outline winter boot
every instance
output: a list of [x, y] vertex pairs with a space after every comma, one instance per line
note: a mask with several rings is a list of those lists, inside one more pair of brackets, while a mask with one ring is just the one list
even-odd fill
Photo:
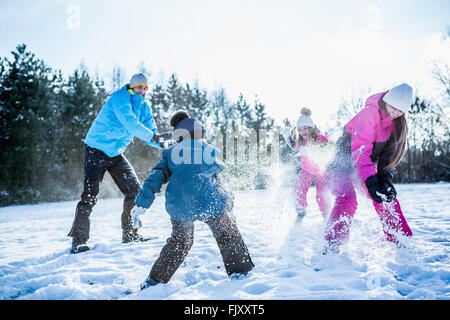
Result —
[[74, 221], [71, 229], [68, 236], [72, 237], [72, 242], [71, 253], [74, 254], [84, 252], [90, 249], [86, 243], [89, 238], [90, 222], [90, 212], [92, 211], [92, 207], [95, 203], [95, 199], [93, 200], [86, 199], [82, 199], [77, 205]]
[[122, 241], [123, 243], [136, 242], [144, 242], [154, 239], [151, 237], [145, 237], [138, 233], [137, 230], [139, 229], [133, 229], [132, 227], [130, 228], [123, 228], [122, 231]]
[[86, 199], [82, 199], [77, 205], [74, 219], [71, 230], [68, 234], [68, 236], [72, 237], [72, 247], [81, 244], [85, 243], [89, 239], [90, 227], [90, 215], [92, 208], [95, 203], [95, 198], [94, 200]]
[[149, 287], [154, 286], [158, 284], [158, 282], [157, 282], [151, 278], [149, 277], [148, 276], [142, 284], [141, 282], [140, 289], [143, 290], [149, 288]]
[[75, 254], [83, 252], [90, 250], [89, 246], [87, 245], [86, 241], [81, 241], [73, 237], [72, 240], [72, 247], [70, 252], [73, 254]]
[[153, 239], [155, 239], [151, 237], [147, 237], [140, 235], [138, 232], [137, 234], [137, 229], [132, 229], [131, 231], [123, 230], [122, 238], [122, 242], [124, 243], [135, 242], [145, 242]]
[[148, 241], [152, 239], [151, 237], [145, 237], [141, 235], [136, 231], [139, 229], [134, 229], [132, 223], [131, 214], [132, 213], [128, 211], [124, 211], [122, 214], [122, 219], [121, 217], [122, 225], [122, 242], [124, 243], [135, 242], [143, 242]]
[[327, 243], [322, 251], [323, 256], [324, 255], [333, 254], [337, 255], [338, 253], [339, 255], [340, 249], [339, 245], [331, 243]]

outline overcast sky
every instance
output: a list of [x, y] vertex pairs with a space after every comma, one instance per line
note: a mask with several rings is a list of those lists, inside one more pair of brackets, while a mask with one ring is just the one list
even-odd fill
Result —
[[370, 88], [374, 93], [408, 81], [421, 95], [434, 95], [437, 83], [431, 78], [431, 63], [439, 57], [450, 63], [450, 40], [444, 41], [442, 36], [450, 26], [450, 0], [392, 0], [388, 1], [346, 0], [291, 1], [285, 0], [268, 1], [258, 0], [202, 0], [182, 1], [160, 0], [124, 1], [102, 0], [89, 1], [25, 0], [0, 0], [0, 56], [10, 56], [10, 52], [20, 43], [26, 43], [28, 48], [54, 69], [61, 69], [67, 76], [83, 62], [93, 75], [96, 71], [105, 78], [115, 64], [122, 66], [130, 76], [137, 71], [138, 63], [143, 62], [152, 74], [151, 80], [156, 81], [162, 72], [167, 75], [174, 71], [182, 81], [191, 82], [197, 79], [202, 86], [212, 90], [223, 85], [232, 101], [236, 101], [240, 91], [251, 101], [256, 94], [266, 105], [270, 114], [278, 121], [286, 117], [295, 120], [303, 106], [311, 107], [313, 118], [319, 125], [328, 121], [342, 99], [361, 89]]

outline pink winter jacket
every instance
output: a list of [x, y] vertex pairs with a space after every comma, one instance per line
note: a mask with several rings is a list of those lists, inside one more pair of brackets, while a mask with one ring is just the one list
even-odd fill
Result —
[[354, 164], [363, 182], [370, 176], [377, 174], [377, 172], [384, 171], [395, 149], [395, 145], [393, 135], [394, 122], [387, 117], [384, 112], [379, 108], [378, 101], [387, 91], [370, 96], [367, 100], [364, 108], [353, 118], [345, 126], [351, 138], [351, 153]]
[[[325, 167], [318, 164], [312, 159], [311, 160], [308, 156], [302, 155], [301, 158], [301, 166], [302, 170], [312, 174], [313, 175], [318, 176], [316, 175], [321, 175], [325, 172]], [[319, 133], [318, 134], [317, 138], [318, 138], [319, 145], [325, 144], [329, 143], [327, 137]], [[296, 146], [295, 145], [296, 150], [300, 150], [300, 147], [297, 141]]]

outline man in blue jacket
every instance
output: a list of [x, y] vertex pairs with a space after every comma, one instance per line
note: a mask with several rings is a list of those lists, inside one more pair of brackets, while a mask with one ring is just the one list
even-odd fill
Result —
[[149, 240], [139, 235], [132, 225], [130, 212], [134, 205], [134, 201], [140, 189], [140, 184], [133, 168], [123, 154], [126, 148], [135, 136], [149, 145], [161, 149], [161, 142], [165, 139], [170, 139], [170, 134], [159, 135], [156, 125], [149, 106], [144, 99], [148, 89], [148, 81], [146, 76], [141, 73], [133, 76], [128, 84], [124, 85], [120, 90], [114, 92], [102, 108], [88, 131], [85, 141], [86, 146], [84, 161], [84, 189], [76, 208], [75, 216], [71, 230], [68, 235], [72, 238], [72, 254], [90, 250], [86, 243], [89, 238], [90, 222], [90, 216], [93, 207], [96, 203], [100, 184], [106, 171], [110, 173], [113, 179], [125, 197], [121, 220], [122, 224], [122, 239], [124, 243], [134, 241], [142, 241]]
[[218, 162], [219, 150], [205, 142], [206, 134], [205, 129], [200, 122], [192, 118], [185, 112], [181, 111], [176, 113], [171, 120], [171, 125], [175, 128], [171, 136], [179, 143], [163, 151], [161, 160], [152, 170], [149, 176], [145, 181], [135, 201], [136, 207], [133, 211], [133, 220], [137, 222], [136, 216], [145, 212], [151, 205], [155, 198], [155, 194], [159, 193], [163, 184], [168, 183], [165, 193], [166, 202], [165, 206], [167, 212], [170, 216], [172, 225], [172, 234], [152, 267], [149, 276], [141, 286], [141, 290], [159, 283], [167, 283], [182, 263], [192, 246], [193, 242], [195, 221], [203, 221], [209, 226], [217, 243], [228, 275], [237, 274], [247, 274], [254, 266], [247, 248], [235, 222], [229, 215], [233, 207], [233, 194], [225, 185], [222, 176], [223, 165]]

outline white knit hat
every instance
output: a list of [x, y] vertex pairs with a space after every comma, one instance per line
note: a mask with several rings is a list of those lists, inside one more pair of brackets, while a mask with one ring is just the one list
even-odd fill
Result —
[[387, 103], [405, 113], [407, 113], [409, 110], [413, 101], [412, 92], [412, 88], [408, 84], [404, 83], [400, 85], [393, 88], [383, 97], [383, 101]]
[[148, 80], [145, 74], [141, 73], [139, 73], [134, 75], [133, 75], [130, 81], [130, 88], [133, 88], [140, 85], [143, 85], [148, 87]]
[[307, 108], [302, 108], [301, 113], [301, 114], [298, 119], [296, 125], [297, 129], [302, 126], [305, 126], [315, 128], [315, 126], [310, 116], [311, 116], [311, 110]]

